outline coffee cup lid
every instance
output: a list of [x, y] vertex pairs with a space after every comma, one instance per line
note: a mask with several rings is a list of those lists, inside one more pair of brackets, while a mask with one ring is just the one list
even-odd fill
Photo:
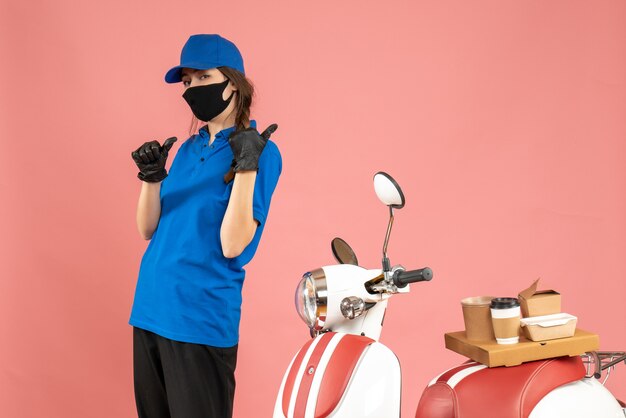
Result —
[[503, 297], [499, 298], [495, 298], [491, 300], [490, 308], [494, 309], [506, 309], [518, 307], [520, 306], [519, 302], [517, 298], [506, 297]]

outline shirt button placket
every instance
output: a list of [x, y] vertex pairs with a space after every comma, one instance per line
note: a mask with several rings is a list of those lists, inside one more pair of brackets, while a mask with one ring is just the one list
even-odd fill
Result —
[[[217, 135], [213, 142], [209, 144], [208, 149], [209, 147], [207, 158], [210, 157], [213, 151], [212, 151], [215, 147], [215, 142], [217, 139]], [[204, 159], [201, 160], [204, 161]]]
[[210, 152], [207, 148], [207, 144], [208, 146], [208, 148], [213, 148], [213, 144], [208, 145], [208, 141], [210, 140], [207, 140], [207, 143], [204, 144], [202, 150], [202, 157], [200, 158], [200, 162], [204, 162], [208, 157], [210, 153]]

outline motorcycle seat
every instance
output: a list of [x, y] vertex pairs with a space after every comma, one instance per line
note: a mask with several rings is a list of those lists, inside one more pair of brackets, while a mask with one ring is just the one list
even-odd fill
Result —
[[416, 413], [416, 418], [486, 418], [490, 417], [507, 418], [527, 418], [538, 402], [555, 388], [584, 378], [586, 371], [579, 355], [572, 357], [562, 357], [524, 363], [518, 366], [489, 368], [479, 363], [470, 361], [443, 373], [432, 380], [422, 394]]

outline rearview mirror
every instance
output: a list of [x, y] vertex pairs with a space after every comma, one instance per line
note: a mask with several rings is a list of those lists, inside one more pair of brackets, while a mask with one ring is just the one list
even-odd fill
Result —
[[375, 191], [380, 201], [386, 205], [396, 209], [399, 209], [403, 207], [405, 203], [405, 198], [399, 185], [391, 176], [384, 172], [377, 172], [374, 177], [374, 185]]
[[340, 264], [350, 264], [358, 266], [358, 261], [356, 256], [354, 252], [350, 246], [342, 239], [337, 237], [332, 240], [331, 245], [332, 251], [335, 258]]

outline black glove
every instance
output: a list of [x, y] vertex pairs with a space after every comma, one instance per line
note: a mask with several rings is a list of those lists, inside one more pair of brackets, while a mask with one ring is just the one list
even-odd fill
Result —
[[165, 169], [165, 165], [169, 151], [178, 138], [172, 137], [165, 140], [163, 147], [156, 140], [145, 143], [130, 154], [137, 165], [140, 171], [137, 176], [141, 180], [147, 182], [160, 182], [168, 175]]
[[245, 171], [257, 171], [259, 158], [265, 146], [271, 135], [277, 128], [277, 124], [272, 124], [261, 134], [254, 128], [250, 128], [234, 133], [229, 139], [229, 143], [233, 152], [234, 157], [232, 167], [234, 172]]

